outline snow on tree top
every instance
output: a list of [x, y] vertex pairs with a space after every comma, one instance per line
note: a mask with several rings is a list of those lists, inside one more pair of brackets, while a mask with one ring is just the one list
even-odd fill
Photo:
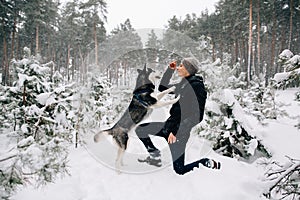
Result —
[[237, 118], [242, 125], [244, 129], [248, 132], [252, 132], [253, 128], [249, 121], [245, 117], [246, 115], [243, 109], [236, 99], [235, 99], [234, 95], [230, 89], [224, 89], [220, 95], [220, 100], [224, 103], [232, 106], [234, 116]]
[[18, 83], [19, 87], [22, 87], [25, 81], [30, 79], [29, 78], [26, 74], [20, 74], [19, 72], [18, 76], [19, 78], [18, 79]]
[[294, 54], [288, 49], [284, 49], [286, 50], [283, 50], [281, 54], [279, 56], [280, 59], [285, 59], [283, 60], [288, 59], [289, 59], [293, 57]]
[[274, 75], [274, 79], [277, 83], [282, 81], [288, 78], [288, 77], [290, 73], [288, 72], [284, 72], [280, 73], [277, 73]]
[[289, 61], [291, 64], [300, 66], [300, 55], [296, 55], [292, 57]]
[[51, 92], [47, 93], [44, 93], [37, 95], [37, 99], [40, 104], [48, 106], [46, 105], [48, 105], [52, 104], [56, 102], [55, 98], [52, 94]]

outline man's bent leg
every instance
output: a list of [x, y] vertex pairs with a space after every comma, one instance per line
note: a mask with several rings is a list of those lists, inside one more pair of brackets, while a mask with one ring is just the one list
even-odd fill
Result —
[[199, 161], [198, 161], [185, 165], [185, 155], [186, 141], [178, 141], [173, 144], [170, 144], [170, 148], [173, 161], [173, 168], [176, 173], [182, 175], [193, 170], [196, 166], [197, 169], [199, 166]]
[[164, 125], [164, 122], [151, 122], [153, 123], [148, 123], [142, 124], [137, 127], [135, 131], [137, 135], [144, 145], [149, 153], [151, 153], [157, 150], [158, 150], [154, 145], [151, 140], [149, 136], [150, 135], [162, 136], [162, 129]]

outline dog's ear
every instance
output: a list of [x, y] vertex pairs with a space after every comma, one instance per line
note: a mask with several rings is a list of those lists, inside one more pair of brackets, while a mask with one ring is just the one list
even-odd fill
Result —
[[143, 71], [141, 69], [137, 69], [138, 74], [139, 74]]
[[146, 72], [147, 71], [146, 62], [144, 65], [144, 69], [142, 69]]
[[154, 70], [150, 68], [147, 68], [147, 74], [149, 74], [153, 72], [154, 72]]

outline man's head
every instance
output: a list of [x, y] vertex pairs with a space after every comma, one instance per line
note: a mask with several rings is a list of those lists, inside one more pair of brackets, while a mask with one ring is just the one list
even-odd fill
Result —
[[180, 77], [187, 77], [191, 75], [193, 75], [197, 73], [199, 68], [198, 67], [199, 63], [197, 59], [192, 57], [186, 57], [188, 58], [184, 58], [181, 63], [177, 69], [177, 71]]
[[199, 69], [199, 63], [197, 59], [193, 57], [186, 57], [188, 58], [184, 58], [182, 61], [182, 63], [186, 69], [188, 71], [190, 75], [193, 75], [197, 73]]

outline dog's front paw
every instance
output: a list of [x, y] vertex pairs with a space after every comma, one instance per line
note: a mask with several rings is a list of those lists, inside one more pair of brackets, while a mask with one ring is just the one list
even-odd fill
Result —
[[180, 98], [180, 95], [179, 95], [174, 99], [172, 100], [172, 104], [176, 103]]
[[173, 86], [169, 88], [170, 90], [170, 92], [174, 92], [176, 88], [177, 87]]
[[180, 99], [180, 95], [179, 95], [173, 100], [176, 102]]

